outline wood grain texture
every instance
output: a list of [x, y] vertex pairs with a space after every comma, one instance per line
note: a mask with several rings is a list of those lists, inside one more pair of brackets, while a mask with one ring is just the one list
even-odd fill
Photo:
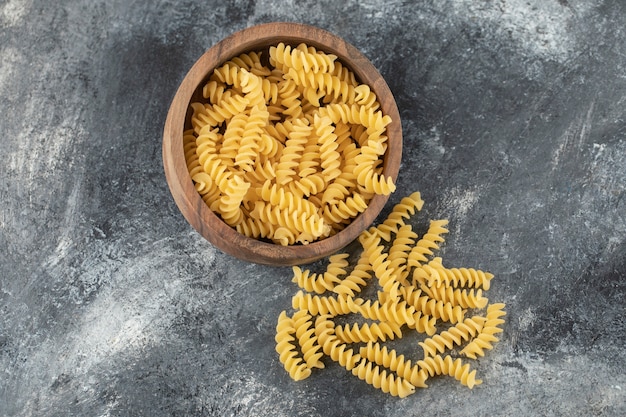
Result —
[[229, 226], [210, 210], [194, 187], [187, 168], [183, 150], [183, 131], [189, 124], [189, 104], [199, 93], [206, 80], [215, 68], [229, 59], [246, 52], [262, 50], [281, 42], [294, 45], [305, 43], [327, 53], [335, 54], [342, 63], [352, 70], [359, 81], [370, 86], [379, 100], [383, 113], [391, 117], [392, 121], [387, 127], [388, 147], [383, 163], [383, 174], [396, 180], [398, 174], [402, 155], [402, 131], [399, 113], [393, 96], [386, 82], [370, 61], [352, 45], [329, 32], [312, 26], [294, 23], [269, 23], [255, 26], [242, 30], [224, 39], [205, 52], [187, 73], [172, 101], [164, 127], [163, 140], [163, 163], [167, 181], [174, 199], [185, 219], [204, 237], [222, 251], [243, 260], [268, 265], [291, 265], [309, 263], [334, 253], [351, 242], [374, 221], [388, 200], [389, 196], [377, 195], [369, 202], [368, 208], [343, 230], [335, 235], [310, 244], [285, 246], [261, 241], [244, 236]]

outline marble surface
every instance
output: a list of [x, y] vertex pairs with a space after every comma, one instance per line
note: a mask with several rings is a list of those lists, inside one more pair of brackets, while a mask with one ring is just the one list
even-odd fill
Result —
[[[556, 415], [613, 416], [626, 414], [626, 70], [626, 3], [620, 0], [309, 1], [178, 1], [6, 0], [0, 3], [0, 364], [0, 416], [113, 416], [204, 415], [227, 416]], [[414, 191], [420, 191], [426, 203], [416, 223], [447, 217], [451, 231], [440, 253], [449, 265], [480, 268], [494, 273], [489, 299], [506, 303], [508, 316], [501, 342], [474, 365], [484, 383], [471, 390], [446, 377], [431, 380], [429, 388], [401, 401], [370, 387], [331, 362], [303, 382], [294, 383], [283, 370], [274, 349], [274, 328], [279, 311], [291, 308], [291, 269], [248, 264], [220, 253], [188, 226], [169, 194], [161, 159], [161, 136], [168, 105], [187, 70], [207, 48], [238, 29], [270, 21], [293, 21], [314, 24], [345, 38], [367, 55], [388, 81], [401, 111], [405, 145], [398, 187], [389, 204]]]

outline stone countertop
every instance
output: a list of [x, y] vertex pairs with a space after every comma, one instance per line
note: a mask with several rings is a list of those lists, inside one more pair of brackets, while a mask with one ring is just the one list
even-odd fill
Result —
[[[626, 29], [626, 4], [620, 0], [590, 1], [575, 0], [349, 1], [84, 1], [7, 0], [0, 4], [0, 158], [0, 416], [137, 415], [306, 416], [626, 415]], [[238, 29], [270, 21], [294, 21], [316, 25], [345, 38], [367, 55], [387, 80], [398, 102], [404, 133], [404, 155], [397, 190], [386, 209], [413, 191], [420, 191], [426, 203], [415, 224], [436, 218], [449, 218], [450, 232], [440, 253], [448, 266], [480, 268], [494, 273], [489, 299], [507, 303], [507, 320], [501, 342], [473, 365], [484, 383], [471, 390], [444, 376], [430, 380], [429, 387], [401, 401], [374, 389], [331, 362], [304, 381], [293, 383], [280, 364], [273, 343], [278, 312], [291, 309], [291, 296], [297, 291], [289, 269], [248, 264], [218, 252], [186, 223], [172, 199], [165, 180], [161, 158], [162, 129], [169, 104], [186, 71], [207, 48]]]

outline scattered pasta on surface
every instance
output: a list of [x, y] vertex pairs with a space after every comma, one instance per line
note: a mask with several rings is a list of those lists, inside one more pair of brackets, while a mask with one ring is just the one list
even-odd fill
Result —
[[[214, 70], [202, 90], [202, 100], [191, 103], [191, 126], [184, 132], [183, 139], [187, 166], [196, 189], [212, 211], [243, 235], [284, 245], [307, 244], [330, 236], [340, 231], [368, 207], [369, 201], [377, 194], [390, 195], [396, 187], [391, 177], [383, 175], [383, 162], [387, 146], [386, 126], [393, 120], [379, 109], [380, 103], [368, 86], [357, 82], [353, 73], [337, 61], [337, 57], [303, 44], [294, 47], [280, 43], [264, 51], [245, 53], [230, 60]], [[317, 287], [324, 284], [310, 282]]]
[[[386, 393], [402, 398], [412, 394], [419, 388], [427, 388], [427, 379], [446, 374], [470, 389], [482, 383], [469, 363], [494, 347], [503, 329], [504, 303], [491, 303], [484, 293], [489, 289], [493, 274], [470, 268], [444, 268], [442, 258], [433, 255], [444, 241], [443, 236], [448, 232], [446, 220], [431, 221], [427, 230], [420, 238], [409, 221], [424, 205], [417, 191], [401, 200], [382, 223], [363, 232], [359, 237], [362, 249], [356, 261], [349, 262], [350, 253], [340, 253], [330, 256], [325, 272], [317, 273], [293, 266], [293, 281], [301, 289], [291, 298], [294, 312], [290, 317], [286, 309], [280, 313], [276, 329], [277, 350], [280, 361], [293, 379], [303, 379], [311, 375], [313, 368], [324, 368], [324, 358], [334, 361], [358, 378]], [[405, 338], [415, 339], [413, 351], [421, 351], [414, 359], [399, 353], [388, 343]]]

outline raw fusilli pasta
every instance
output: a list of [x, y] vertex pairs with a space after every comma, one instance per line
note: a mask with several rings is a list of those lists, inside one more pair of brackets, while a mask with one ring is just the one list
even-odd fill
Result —
[[[368, 85], [358, 83], [353, 73], [339, 62], [336, 56], [303, 44], [295, 46], [280, 43], [263, 51], [253, 51], [231, 58], [212, 72], [202, 89], [202, 100], [191, 103], [190, 129], [184, 132], [184, 152], [190, 176], [198, 192], [209, 208], [240, 233], [253, 238], [268, 240], [281, 245], [306, 244], [328, 237], [343, 229], [355, 218], [365, 211], [375, 194], [389, 194], [395, 190], [393, 179], [382, 174], [382, 166], [387, 146], [386, 127], [392, 120], [381, 111], [377, 97]], [[296, 216], [289, 208], [295, 205]]]
[[295, 330], [295, 334], [306, 365], [309, 368], [324, 368], [324, 365], [321, 359], [323, 355], [319, 346], [313, 325], [312, 316], [302, 310], [300, 310], [293, 315], [293, 323]]
[[422, 208], [424, 203], [419, 192], [415, 192], [410, 195], [401, 199], [401, 201], [394, 206], [391, 212], [383, 222], [377, 226], [374, 226], [369, 229], [369, 234], [378, 234], [381, 238], [387, 242], [391, 241], [391, 236], [397, 232], [399, 228], [405, 225], [405, 219], [409, 219], [413, 215]]
[[412, 365], [410, 360], [405, 360], [404, 355], [398, 355], [396, 350], [387, 348], [379, 343], [368, 342], [367, 346], [361, 347], [359, 352], [361, 356], [377, 364], [385, 367], [396, 373], [407, 380], [416, 387], [426, 387], [425, 381], [427, 377], [426, 371], [421, 369], [416, 365]]
[[445, 241], [441, 235], [449, 231], [444, 227], [449, 222], [446, 220], [438, 220], [436, 221], [431, 221], [428, 231], [422, 238], [418, 240], [416, 244], [409, 253], [407, 263], [410, 266], [414, 266], [418, 267], [428, 260], [427, 256], [433, 255], [433, 249], [439, 249], [439, 243]]
[[360, 292], [362, 288], [366, 286], [372, 275], [370, 272], [372, 269], [366, 256], [362, 255], [359, 260], [349, 275], [340, 281], [332, 290], [334, 292], [339, 295], [345, 295], [353, 298], [356, 293]]
[[332, 296], [313, 296], [310, 294], [306, 294], [302, 291], [299, 291], [292, 299], [292, 307], [295, 309], [300, 309], [305, 310], [314, 315], [321, 314], [328, 314], [335, 316], [350, 313], [350, 306], [346, 296], [340, 296], [336, 297]]
[[365, 381], [375, 387], [380, 389], [386, 393], [403, 398], [415, 392], [415, 387], [405, 378], [395, 376], [385, 370], [381, 370], [379, 366], [364, 358], [362, 358], [358, 365], [352, 369], [352, 373], [360, 379]]
[[297, 381], [304, 379], [311, 375], [311, 371], [300, 356], [295, 345], [295, 336], [296, 330], [292, 318], [288, 317], [284, 310], [279, 316], [276, 328], [276, 350], [279, 355], [279, 361], [283, 364], [285, 369], [289, 374], [291, 378]]
[[332, 359], [348, 370], [350, 370], [357, 364], [360, 359], [360, 355], [352, 350], [348, 348], [347, 344], [338, 339], [334, 332], [334, 325], [330, 318], [323, 315], [316, 320], [315, 327], [315, 332], [322, 347], [324, 353]]
[[[295, 266], [293, 280], [301, 288], [292, 299], [292, 306], [296, 311], [291, 322], [277, 329], [277, 350], [284, 360], [284, 367], [298, 379], [315, 367], [323, 367], [322, 357], [328, 357], [360, 379], [385, 393], [400, 397], [408, 396], [418, 388], [425, 388], [427, 379], [440, 375], [448, 375], [470, 388], [482, 383], [468, 363], [451, 355], [463, 355], [469, 360], [484, 356], [486, 350], [492, 349], [503, 329], [505, 311], [503, 303], [490, 303], [484, 293], [488, 288], [493, 275], [486, 272], [465, 268], [444, 268], [440, 257], [427, 260], [443, 242], [447, 221], [431, 221], [427, 232], [419, 240], [409, 220], [423, 205], [419, 193], [414, 193], [397, 204], [384, 222], [363, 232], [358, 239], [362, 246], [360, 256], [350, 263], [348, 253], [331, 255], [325, 272], [318, 275]], [[389, 341], [421, 334], [417, 342], [423, 355], [411, 359], [388, 346]], [[301, 356], [295, 355], [293, 346], [300, 346]], [[319, 295], [327, 292], [334, 295]]]
[[446, 282], [446, 285], [454, 287], [466, 287], [481, 288], [486, 291], [490, 289], [490, 282], [493, 277], [493, 274], [472, 268], [445, 268], [441, 262], [441, 258], [437, 257], [429, 262], [429, 266], [435, 268], [439, 274], [440, 279]]
[[380, 322], [371, 324], [366, 323], [362, 325], [354, 323], [352, 327], [348, 324], [342, 327], [338, 325], [335, 329], [335, 333], [340, 340], [346, 343], [351, 343], [375, 341], [381, 340], [382, 341], [391, 340], [402, 337], [402, 332], [399, 325], [393, 322]]
[[503, 309], [505, 304], [498, 303], [487, 306], [487, 313], [485, 322], [480, 332], [461, 352], [461, 353], [470, 358], [474, 359], [478, 356], [484, 356], [484, 350], [489, 350], [493, 348], [493, 344], [500, 339], [494, 335], [503, 331], [499, 326], [504, 323], [504, 320], [500, 318], [506, 314]]
[[312, 273], [308, 270], [303, 270], [297, 266], [293, 266], [293, 275], [292, 282], [296, 282], [299, 287], [308, 292], [313, 292], [317, 294], [322, 294], [329, 290], [329, 285], [324, 279], [324, 274], [316, 274]]
[[484, 320], [480, 317], [473, 318], [468, 318], [445, 331], [433, 336], [418, 343], [424, 349], [424, 356], [434, 356], [438, 353], [442, 353], [446, 351], [454, 348], [454, 346], [459, 346], [468, 341], [482, 331]]
[[417, 363], [421, 368], [426, 370], [430, 376], [439, 375], [447, 375], [452, 376], [463, 384], [471, 389], [476, 385], [481, 384], [483, 380], [476, 379], [476, 370], [470, 370], [470, 364], [463, 364], [461, 359], [453, 360], [448, 354], [444, 357], [437, 355], [433, 357], [427, 357]]

